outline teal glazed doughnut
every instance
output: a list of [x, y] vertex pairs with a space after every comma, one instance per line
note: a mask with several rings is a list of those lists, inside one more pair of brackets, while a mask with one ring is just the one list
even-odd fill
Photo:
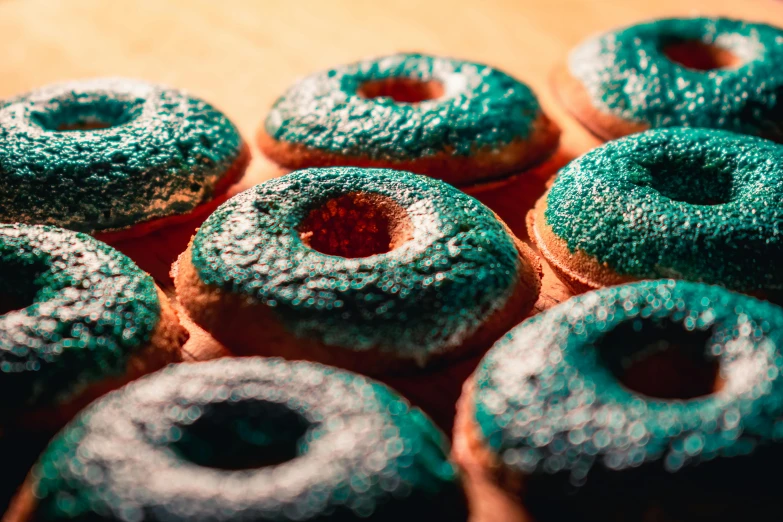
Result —
[[22, 509], [25, 495], [20, 495], [10, 513], [28, 512], [12, 520], [56, 521], [61, 520], [227, 521], [347, 521], [389, 522], [403, 520], [465, 520], [464, 499], [455, 467], [447, 459], [448, 441], [426, 416], [389, 388], [361, 376], [312, 363], [255, 358], [176, 365], [133, 384], [105, 398], [75, 420], [50, 445], [32, 471], [27, 484], [36, 501]]
[[192, 213], [200, 206], [220, 197], [243, 173], [249, 158], [247, 148], [235, 126], [221, 113], [208, 104], [181, 91], [129, 79], [97, 79], [51, 85], [0, 103], [0, 221], [55, 225], [88, 233], [119, 232], [126, 235], [140, 235], [178, 217]]
[[157, 288], [151, 277], [143, 272], [127, 257], [89, 236], [52, 227], [19, 225], [0, 225], [0, 384], [0, 430], [15, 423], [56, 427], [98, 394], [180, 358], [180, 348], [186, 336], [167, 300]]
[[556, 269], [581, 290], [620, 283], [624, 281], [665, 277], [707, 282], [742, 291], [768, 295], [783, 290], [783, 275], [778, 268], [783, 262], [783, 172], [780, 167], [783, 148], [763, 139], [721, 131], [681, 128], [652, 130], [609, 143], [586, 154], [562, 169], [555, 182], [533, 211], [531, 233], [542, 254]]
[[210, 216], [195, 236], [188, 250], [181, 256], [175, 280], [178, 298], [195, 322], [236, 353], [304, 358], [364, 372], [377, 373], [486, 348], [525, 316], [535, 302], [540, 286], [537, 258], [489, 210], [474, 199], [438, 180], [399, 171], [345, 167], [299, 171], [261, 184], [229, 200]]
[[288, 169], [345, 165], [392, 168], [433, 176], [455, 184], [465, 184], [515, 173], [547, 159], [554, 151], [559, 141], [559, 129], [547, 118], [530, 88], [507, 74], [486, 65], [420, 54], [396, 54], [342, 66], [307, 77], [294, 85], [276, 101], [259, 132], [259, 142], [263, 151], [278, 164]]
[[[508, 473], [524, 481], [526, 489], [522, 499], [535, 520], [580, 520], [698, 520], [775, 519], [779, 510], [776, 486], [767, 481], [780, 465], [783, 412], [783, 353], [783, 308], [717, 287], [697, 283], [656, 280], [609, 288], [574, 298], [518, 326], [492, 348], [475, 372], [470, 394], [464, 398], [460, 416], [469, 418], [472, 434]], [[472, 436], [464, 431], [455, 435], [455, 448], [459, 437]]]
[[780, 101], [783, 91], [783, 30], [769, 25], [722, 18], [675, 18], [650, 21], [603, 34], [586, 41], [571, 52], [565, 69], [557, 78], [556, 87], [563, 102], [583, 123], [602, 138], [611, 139], [647, 128], [682, 126], [712, 128], [765, 137], [777, 141], [783, 140], [783, 106]]

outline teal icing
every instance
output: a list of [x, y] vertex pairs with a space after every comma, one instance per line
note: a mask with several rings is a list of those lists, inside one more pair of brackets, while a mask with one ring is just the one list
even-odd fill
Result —
[[[490, 210], [477, 201], [443, 182], [401, 171], [344, 167], [302, 170], [258, 185], [223, 204], [202, 226], [192, 242], [192, 261], [203, 283], [259, 300], [274, 309], [278, 318], [295, 335], [360, 352], [377, 349], [421, 361], [460, 344], [496, 310], [503, 306], [519, 281], [520, 257], [512, 238]], [[413, 238], [390, 252], [361, 258], [346, 258], [323, 254], [304, 244], [297, 229], [311, 210], [331, 199], [356, 192], [384, 195], [403, 208], [412, 222]]]
[[6, 416], [66, 401], [89, 385], [106, 378], [124, 375], [130, 358], [148, 342], [160, 318], [160, 304], [153, 280], [124, 255], [86, 235], [51, 227], [19, 225], [0, 225], [0, 301], [4, 309], [0, 319], [0, 409]]
[[[81, 415], [53, 440], [31, 473], [36, 497], [36, 520], [255, 521], [333, 521], [466, 520], [465, 507], [455, 467], [447, 459], [448, 441], [427, 417], [388, 387], [358, 375], [307, 362], [288, 362], [278, 359], [246, 358], [177, 365], [142, 379], [106, 397]], [[278, 462], [226, 470], [213, 454], [241, 445], [245, 462], [263, 462], [270, 454], [270, 441], [286, 441], [293, 450]], [[199, 438], [213, 444], [196, 445]], [[189, 459], [182, 450], [189, 447]]]
[[[589, 511], [580, 517], [586, 520], [694, 520], [693, 516], [662, 517], [660, 510], [676, 498], [668, 508], [678, 510], [679, 502], [699, 504], [706, 490], [708, 507], [739, 499], [739, 511], [749, 513], [762, 498], [765, 483], [773, 489], [774, 511], [779, 512], [777, 486], [767, 478], [778, 469], [783, 431], [783, 353], [783, 308], [717, 287], [683, 281], [657, 280], [601, 289], [570, 300], [519, 325], [489, 351], [475, 374], [475, 418], [482, 438], [506, 466], [529, 477], [527, 483], [532, 496], [552, 494], [556, 486], [572, 493], [592, 487], [589, 498], [569, 497], [574, 506], [585, 500], [596, 511], [624, 508], [633, 511], [658, 503], [658, 517], [600, 517]], [[689, 400], [668, 400], [641, 395], [621, 385], [610, 366], [622, 367], [643, 353], [651, 339], [641, 332], [668, 325], [701, 343], [701, 357], [717, 359], [724, 385], [720, 391]], [[605, 339], [622, 330], [610, 346]], [[539, 483], [550, 489], [537, 490]], [[725, 520], [707, 517], [697, 520]]]
[[[135, 80], [117, 79], [99, 79], [85, 81], [54, 84], [0, 103], [0, 221], [55, 225], [86, 232], [95, 232], [120, 229], [151, 219], [190, 212], [197, 206], [212, 199], [215, 185], [239, 156], [243, 141], [236, 128], [224, 115], [205, 102], [178, 91]], [[57, 130], [63, 126], [76, 127], [83, 130]], [[89, 129], [94, 123], [106, 128]]]
[[783, 159], [783, 148], [769, 141], [722, 131], [691, 129], [659, 129], [638, 134], [606, 144], [585, 154], [561, 170], [547, 197], [546, 221], [556, 235], [563, 239], [571, 250], [582, 250], [619, 273], [641, 279], [669, 277], [709, 282], [740, 290], [778, 290], [783, 288], [783, 275], [779, 268], [783, 262], [783, 173], [780, 166]]
[[[571, 52], [568, 62], [570, 73], [581, 82], [596, 106], [623, 119], [646, 124], [652, 127], [688, 126], [721, 129], [782, 140], [783, 106], [779, 101], [783, 91], [783, 30], [768, 25], [721, 18], [684, 18], [655, 20], [606, 33], [585, 42]], [[698, 41], [730, 51], [740, 59], [740, 66], [703, 71], [687, 68], [670, 60], [662, 50], [669, 44], [684, 41]]]
[[[407, 160], [433, 156], [440, 153], [467, 156], [483, 148], [495, 149], [530, 135], [533, 124], [541, 114], [540, 105], [529, 87], [506, 74], [489, 66], [454, 59], [417, 54], [397, 54], [342, 66], [307, 77], [294, 85], [275, 103], [265, 122], [265, 130], [274, 139], [340, 155], [388, 160]], [[390, 78], [409, 78], [424, 82], [437, 81], [444, 85], [444, 94], [439, 98], [415, 103], [399, 103], [388, 97], [364, 98], [357, 93], [365, 82]]]

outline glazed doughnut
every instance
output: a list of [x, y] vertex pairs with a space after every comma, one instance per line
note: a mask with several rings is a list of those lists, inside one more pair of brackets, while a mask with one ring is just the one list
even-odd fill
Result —
[[397, 54], [342, 66], [307, 77], [293, 86], [275, 103], [257, 135], [261, 150], [278, 165], [291, 170], [313, 167], [337, 166], [382, 167], [424, 174], [458, 185], [471, 184], [516, 173], [543, 161], [556, 150], [559, 140], [559, 128], [547, 118], [529, 87], [504, 73], [486, 65], [420, 54]]
[[448, 440], [424, 415], [389, 388], [361, 376], [312, 363], [253, 358], [176, 365], [107, 396], [74, 421], [48, 446], [3, 522], [78, 520], [208, 521], [348, 521], [389, 522], [403, 520], [465, 522], [465, 503], [456, 468], [447, 460]]
[[777, 472], [782, 454], [780, 422], [783, 417], [783, 379], [781, 375], [783, 336], [783, 309], [754, 298], [698, 283], [659, 279], [603, 289], [570, 300], [521, 324], [490, 350], [466, 386], [460, 400], [454, 440], [454, 458], [463, 469], [472, 522], [607, 521], [690, 521], [775, 520], [779, 513], [778, 488], [769, 478]]
[[680, 128], [648, 131], [608, 143], [587, 153], [562, 169], [551, 187], [528, 215], [529, 234], [553, 269], [575, 292], [636, 280], [666, 277], [707, 282], [741, 291], [769, 295], [783, 289], [783, 274], [779, 269], [783, 260], [783, 208], [779, 203], [783, 197], [783, 172], [780, 167], [783, 148], [770, 141], [723, 131]]
[[783, 94], [783, 30], [768, 25], [721, 18], [675, 18], [650, 21], [603, 34], [584, 42], [571, 52], [567, 64], [556, 71], [554, 77], [555, 90], [564, 105], [582, 124], [599, 137], [608, 140], [651, 128], [682, 126], [720, 129], [783, 141], [783, 106], [777, 102]]
[[0, 431], [9, 428], [52, 430], [59, 427], [94, 398], [143, 374], [154, 371], [171, 362], [180, 360], [180, 349], [187, 336], [169, 302], [150, 277], [133, 264], [131, 260], [108, 246], [83, 234], [46, 226], [0, 225], [0, 337]]
[[182, 92], [135, 80], [121, 79], [97, 79], [51, 85], [0, 103], [0, 199], [3, 203], [0, 213], [0, 221], [53, 225], [97, 235], [104, 240], [115, 240], [137, 236], [214, 209], [229, 188], [242, 176], [249, 160], [248, 150], [236, 128], [224, 115], [206, 103]]
[[279, 355], [291, 359], [307, 359], [373, 374], [428, 364], [433, 360], [453, 358], [488, 347], [531, 310], [540, 289], [539, 263], [532, 251], [514, 237], [492, 212], [474, 199], [438, 180], [399, 171], [345, 167], [298, 171], [261, 184], [229, 200], [206, 220], [179, 261], [175, 282], [178, 299], [193, 320], [238, 355]]

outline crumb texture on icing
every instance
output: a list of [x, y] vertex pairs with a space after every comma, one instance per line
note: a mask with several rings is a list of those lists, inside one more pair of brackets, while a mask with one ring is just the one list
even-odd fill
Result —
[[7, 415], [67, 400], [91, 384], [107, 377], [117, 377], [125, 374], [129, 358], [148, 342], [159, 320], [161, 308], [154, 281], [123, 254], [85, 235], [51, 227], [19, 225], [0, 225], [0, 302], [3, 306], [0, 322], [0, 410]]
[[[525, 139], [532, 131], [533, 122], [541, 115], [541, 109], [535, 96], [528, 86], [490, 66], [453, 59], [417, 54], [397, 54], [342, 66], [307, 77], [290, 88], [274, 105], [265, 122], [265, 130], [275, 140], [297, 144], [332, 153], [386, 160], [404, 160], [421, 158], [443, 153], [466, 156], [481, 149], [497, 149], [517, 139]], [[392, 79], [403, 79], [424, 82], [438, 82], [443, 92], [442, 96], [415, 103], [399, 103], [389, 96], [368, 98], [361, 95], [363, 84]]]
[[[719, 506], [726, 499], [716, 498], [730, 490], [747, 511], [752, 503], [744, 494], [761, 501], [760, 483], [777, 471], [783, 434], [783, 383], [780, 372], [783, 364], [783, 308], [714, 286], [674, 280], [655, 280], [607, 288], [576, 297], [518, 326], [491, 349], [475, 373], [475, 418], [483, 439], [508, 467], [527, 476], [530, 495], [540, 499], [557, 492], [591, 491], [573, 498], [573, 504], [593, 510], [642, 509], [634, 502], [642, 498], [646, 508], [679, 510], [688, 503]], [[689, 399], [664, 399], [640, 394], [624, 386], [610, 367], [628, 367], [632, 360], [655, 354], [661, 347], [648, 344], [650, 327], [669, 333], [674, 325], [682, 333], [678, 342], [691, 336], [703, 358], [717, 360], [723, 385], [717, 391]], [[690, 373], [675, 376], [683, 381], [694, 378]], [[693, 520], [687, 516], [656, 520]], [[745, 483], [752, 483], [751, 491], [742, 490]]]
[[640, 278], [674, 277], [717, 284], [740, 290], [780, 290], [783, 286], [783, 274], [779, 269], [783, 260], [783, 172], [780, 166], [783, 159], [783, 148], [771, 141], [722, 131], [691, 129], [658, 129], [623, 138], [588, 152], [561, 170], [547, 197], [546, 221], [556, 235], [564, 240], [572, 251], [582, 250], [619, 273]]
[[[37, 520], [118, 520], [176, 521], [180, 520], [333, 521], [465, 520], [464, 507], [454, 466], [447, 460], [448, 442], [431, 421], [388, 387], [361, 376], [312, 363], [253, 358], [178, 365], [138, 381], [96, 403], [59, 435], [49, 446], [33, 470]], [[226, 467], [226, 458], [235, 446], [242, 448], [244, 466]], [[282, 442], [290, 448], [284, 461], [278, 457]]]
[[[722, 129], [783, 140], [783, 110], [780, 98], [783, 93], [783, 30], [768, 25], [721, 18], [659, 19], [599, 35], [583, 43], [571, 52], [568, 62], [570, 73], [581, 82], [596, 106], [623, 119], [646, 124], [654, 128], [661, 127], [684, 126]], [[668, 45], [694, 41], [732, 54], [740, 62], [735, 66], [701, 70], [687, 67], [670, 59], [665, 52]]]
[[[440, 181], [396, 170], [343, 168], [302, 170], [258, 185], [224, 203], [201, 227], [192, 243], [192, 261], [204, 283], [259, 300], [274, 309], [284, 325], [299, 336], [358, 351], [379, 349], [422, 360], [459, 344], [508, 301], [519, 279], [520, 258], [513, 239], [491, 211], [473, 198]], [[387, 198], [403, 209], [410, 226], [404, 242], [386, 253], [356, 258], [328, 255], [311, 248], [300, 237], [300, 226], [312, 211], [330, 200], [354, 193], [367, 193]]]
[[121, 79], [97, 79], [51, 85], [0, 103], [0, 198], [4, 202], [1, 213], [3, 221], [54, 225], [86, 232], [120, 229], [155, 218], [184, 213], [211, 199], [215, 184], [240, 155], [242, 140], [237, 129], [224, 115], [205, 102], [180, 91], [135, 80]]

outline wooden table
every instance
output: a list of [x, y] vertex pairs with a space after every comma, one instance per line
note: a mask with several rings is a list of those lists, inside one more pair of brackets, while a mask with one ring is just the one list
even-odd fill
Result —
[[[525, 212], [544, 190], [547, 179], [564, 162], [600, 144], [557, 104], [547, 83], [552, 69], [574, 45], [593, 33], [652, 17], [702, 14], [725, 15], [783, 25], [783, 2], [774, 0], [517, 0], [480, 2], [451, 0], [366, 2], [360, 1], [281, 1], [142, 0], [121, 3], [96, 0], [0, 0], [0, 99], [53, 81], [110, 75], [135, 77], [185, 88], [218, 106], [236, 123], [249, 142], [276, 97], [298, 77], [345, 62], [400, 51], [419, 51], [468, 59], [495, 65], [533, 86], [547, 112], [563, 129], [562, 146], [555, 163], [503, 188], [475, 192], [476, 196], [494, 209], [523, 238]], [[421, 405], [447, 430], [453, 415], [452, 405], [463, 379], [469, 375], [476, 363], [475, 359], [425, 377], [429, 387], [423, 393], [417, 378], [395, 378], [388, 381]], [[183, 249], [198, 223], [189, 223], [166, 235], [153, 234], [142, 240], [116, 245], [167, 286], [170, 262]], [[254, 159], [242, 187], [247, 187], [281, 173], [254, 149]], [[536, 310], [547, 308], [570, 295], [550, 273], [545, 274], [545, 290]], [[212, 357], [220, 352], [208, 336], [196, 330], [187, 348], [191, 358]]]

